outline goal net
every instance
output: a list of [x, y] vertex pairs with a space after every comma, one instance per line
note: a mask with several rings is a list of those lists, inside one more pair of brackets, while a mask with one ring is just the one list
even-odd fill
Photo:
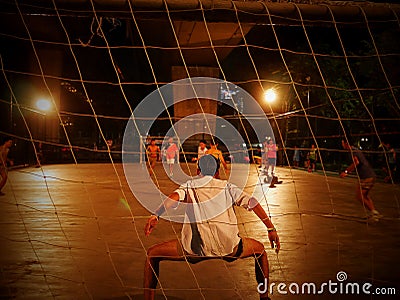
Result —
[[[14, 140], [6, 159], [3, 148], [2, 180], [7, 180], [1, 191], [2, 216], [0, 224], [2, 244], [0, 298], [141, 298], [143, 293], [143, 268], [150, 246], [164, 241], [181, 238], [181, 211], [162, 219], [149, 238], [142, 232], [148, 218], [165, 197], [186, 181], [198, 174], [197, 159], [212, 148], [220, 150], [220, 176], [256, 197], [277, 228], [281, 242], [280, 254], [271, 251], [266, 228], [251, 211], [235, 208], [241, 237], [251, 237], [265, 244], [269, 259], [269, 293], [277, 299], [293, 293], [302, 299], [319, 292], [328, 299], [333, 294], [352, 294], [345, 284], [359, 287], [362, 295], [400, 292], [397, 272], [399, 236], [400, 74], [397, 66], [400, 56], [400, 5], [343, 1], [122, 1], [2, 0], [0, 16], [1, 64], [0, 135]], [[187, 261], [161, 263], [156, 295], [166, 299], [249, 299], [258, 297], [253, 260], [245, 259], [230, 263], [219, 259], [193, 264]], [[350, 166], [361, 161], [376, 175], [366, 176], [364, 170]], [[336, 282], [338, 290], [323, 288], [330, 279]], [[167, 151], [172, 143], [176, 144], [176, 157]], [[365, 183], [364, 178], [376, 176], [375, 182]], [[371, 283], [367, 291], [361, 289]]]

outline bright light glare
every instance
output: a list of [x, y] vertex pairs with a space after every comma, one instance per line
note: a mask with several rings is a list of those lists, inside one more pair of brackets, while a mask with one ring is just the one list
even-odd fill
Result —
[[276, 99], [276, 92], [272, 89], [267, 89], [269, 90], [265, 91], [264, 95], [264, 99], [266, 102], [271, 103], [275, 101]]
[[51, 108], [51, 102], [48, 100], [44, 99], [40, 99], [36, 102], [36, 106], [39, 110], [44, 111], [49, 111]]

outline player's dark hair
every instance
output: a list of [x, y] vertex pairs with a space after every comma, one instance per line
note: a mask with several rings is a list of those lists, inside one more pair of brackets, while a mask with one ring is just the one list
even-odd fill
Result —
[[201, 157], [198, 163], [199, 168], [201, 173], [202, 174], [206, 176], [214, 176], [215, 174], [219, 169], [219, 164], [217, 159], [212, 155], [208, 154]]
[[202, 139], [198, 142], [201, 143], [207, 144], [206, 140]]
[[3, 137], [1, 141], [1, 145], [3, 145], [7, 142], [14, 139], [10, 138], [12, 137], [6, 136], [4, 137]]

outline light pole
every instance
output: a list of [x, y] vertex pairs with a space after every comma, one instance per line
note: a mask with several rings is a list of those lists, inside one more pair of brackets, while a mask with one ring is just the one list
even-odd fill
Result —
[[[306, 113], [308, 114], [309, 113], [310, 105], [310, 88], [309, 84], [311, 79], [311, 76], [307, 75], [305, 78], [307, 85], [307, 109]], [[310, 133], [311, 127], [307, 130], [307, 142], [309, 142]]]
[[[282, 148], [285, 152], [287, 139], [288, 125], [288, 117], [286, 114], [288, 110], [288, 103], [285, 101], [286, 102], [282, 103], [280, 112], [283, 116], [283, 120], [281, 124], [281, 127], [284, 131], [282, 143]], [[270, 105], [276, 101], [278, 96], [276, 91], [272, 88], [269, 89], [264, 92], [263, 98], [264, 96], [264, 101], [268, 103]], [[282, 163], [283, 165], [283, 161], [282, 158], [278, 158]], [[278, 123], [277, 126], [279, 126]]]
[[52, 109], [52, 104], [49, 100], [42, 98], [36, 101], [35, 105], [38, 111], [38, 115], [42, 116], [41, 120], [37, 123], [41, 122], [43, 124], [38, 124], [39, 128], [41, 128], [40, 140], [37, 146], [36, 151], [36, 156], [37, 162], [36, 167], [40, 167], [41, 164], [43, 164], [44, 158], [43, 150], [42, 145], [43, 147], [42, 142], [47, 140], [47, 132], [46, 119], [47, 113], [51, 111]]

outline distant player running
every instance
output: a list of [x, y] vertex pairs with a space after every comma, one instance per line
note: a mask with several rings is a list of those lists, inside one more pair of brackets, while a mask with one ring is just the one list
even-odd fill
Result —
[[277, 151], [277, 147], [273, 140], [271, 138], [266, 145], [265, 148], [265, 153], [267, 161], [266, 170], [266, 175], [268, 175], [269, 169], [270, 166], [271, 168], [271, 176], [274, 176], [274, 170], [276, 165]]
[[316, 168], [317, 154], [317, 149], [316, 149], [314, 144], [312, 144], [311, 148], [308, 154], [308, 160], [309, 158], [308, 167], [308, 172], [314, 172]]
[[160, 150], [159, 146], [156, 145], [156, 143], [155, 139], [151, 139], [150, 145], [147, 148], [148, 163], [150, 172], [150, 176], [154, 174], [154, 170], [156, 163], [159, 159], [160, 154]]
[[[215, 157], [218, 162], [218, 165], [222, 164], [226, 173], [228, 170], [228, 166], [223, 156], [222, 152], [218, 149], [217, 150], [218, 145], [219, 144], [212, 140], [210, 143], [210, 150], [209, 148], [206, 152], [206, 154], [209, 154]], [[220, 178], [219, 169], [219, 167], [214, 177], [218, 179]]]
[[165, 151], [166, 160], [169, 167], [169, 175], [172, 176], [173, 176], [173, 169], [175, 162], [175, 157], [179, 163], [179, 150], [178, 146], [174, 143], [174, 141], [172, 137], [171, 136], [168, 140], [168, 145]]
[[344, 140], [342, 140], [342, 146], [343, 148], [352, 152], [353, 163], [343, 172], [340, 175], [341, 179], [345, 177], [354, 170], [357, 169], [357, 174], [359, 178], [359, 183], [356, 190], [356, 196], [357, 198], [369, 212], [368, 217], [376, 221], [381, 217], [380, 213], [376, 210], [373, 202], [369, 195], [370, 191], [374, 185], [376, 177], [376, 175], [374, 171], [362, 152], [357, 148], [352, 146]]

